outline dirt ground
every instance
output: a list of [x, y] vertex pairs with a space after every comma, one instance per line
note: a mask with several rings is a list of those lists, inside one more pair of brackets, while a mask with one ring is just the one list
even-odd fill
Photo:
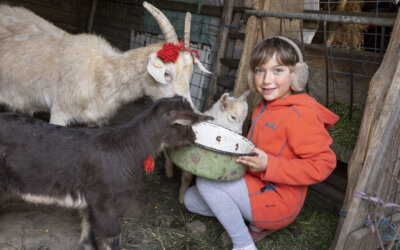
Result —
[[[80, 225], [81, 221], [78, 212], [73, 210], [49, 205], [37, 205], [25, 202], [18, 199], [14, 199], [0, 204], [0, 249], [5, 250], [25, 249], [28, 250], [42, 250], [47, 249], [68, 250], [79, 249]], [[125, 249], [158, 249], [150, 246], [158, 241], [151, 236], [151, 232], [146, 233], [142, 230], [148, 230], [140, 224], [156, 221], [155, 217], [160, 215], [155, 207], [161, 202], [156, 199], [161, 194], [168, 194], [171, 189], [172, 205], [167, 206], [172, 208], [174, 214], [178, 213], [182, 208], [177, 202], [179, 178], [175, 178], [170, 180], [166, 180], [159, 165], [157, 172], [144, 177], [144, 181], [142, 189], [142, 193], [131, 202], [127, 211], [124, 216], [119, 219], [122, 226], [121, 246]], [[157, 180], [164, 179], [163, 183]]]

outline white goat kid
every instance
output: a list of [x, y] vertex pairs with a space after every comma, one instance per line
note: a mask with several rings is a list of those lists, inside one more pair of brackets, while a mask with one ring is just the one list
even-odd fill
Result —
[[[230, 97], [228, 93], [224, 93], [219, 99], [211, 108], [202, 114], [211, 116], [215, 119], [207, 122], [216, 124], [229, 129], [237, 133], [242, 134], [242, 127], [247, 115], [248, 111], [248, 105], [246, 99], [250, 92], [250, 90], [246, 90], [239, 98]], [[182, 170], [181, 179], [181, 184], [179, 192], [179, 202], [183, 204], [185, 194], [193, 178], [192, 174], [186, 171]], [[165, 160], [166, 177], [173, 178], [174, 166], [168, 155], [164, 152]]]
[[[42, 111], [50, 113], [50, 123], [65, 126], [73, 122], [84, 123], [91, 125], [104, 125], [122, 104], [135, 100], [145, 95], [150, 96], [153, 100], [163, 97], [170, 97], [176, 94], [183, 96], [193, 105], [190, 95], [190, 81], [193, 69], [193, 60], [202, 70], [206, 71], [198, 59], [193, 57], [190, 51], [181, 50], [175, 62], [165, 62], [156, 56], [164, 44], [157, 44], [127, 51], [123, 53], [114, 48], [102, 38], [89, 34], [72, 35], [58, 28], [25, 8], [0, 5], [0, 103], [4, 104], [13, 110], [31, 114]], [[144, 1], [143, 6], [150, 12], [157, 21], [164, 35], [166, 42], [179, 46], [179, 40], [172, 25], [161, 11]], [[190, 22], [191, 16], [188, 12], [185, 21], [185, 33], [184, 42], [185, 46], [189, 46], [190, 38]]]

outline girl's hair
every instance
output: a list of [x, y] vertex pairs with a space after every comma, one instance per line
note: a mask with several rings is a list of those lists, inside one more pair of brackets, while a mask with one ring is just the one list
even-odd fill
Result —
[[280, 64], [291, 67], [290, 68], [291, 71], [298, 61], [299, 63], [299, 59], [295, 49], [287, 42], [281, 39], [276, 37], [271, 37], [273, 38], [268, 38], [262, 41], [256, 45], [253, 49], [251, 53], [250, 62], [250, 68], [253, 72], [256, 67], [260, 66], [264, 64], [272, 58], [276, 52], [276, 59]]

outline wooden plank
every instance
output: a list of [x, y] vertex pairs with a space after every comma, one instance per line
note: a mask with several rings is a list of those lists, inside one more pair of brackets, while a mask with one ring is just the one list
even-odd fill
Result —
[[[368, 96], [369, 83], [379, 67], [381, 60], [379, 58], [379, 54], [365, 51], [354, 51], [354, 55], [355, 61], [350, 61], [348, 53], [344, 49], [330, 48], [329, 64], [331, 72], [329, 74], [329, 80], [338, 84], [330, 85], [330, 94], [329, 98], [335, 98], [335, 100], [344, 103], [348, 103], [350, 90], [350, 66], [353, 65], [354, 71], [353, 79], [354, 87], [354, 105], [363, 111], [365, 105], [367, 94]], [[323, 49], [321, 46], [311, 45], [305, 45], [304, 48], [306, 60], [309, 67], [309, 80], [308, 84], [309, 94], [321, 102], [325, 102], [325, 92], [321, 91], [325, 86], [325, 81], [326, 73], [324, 69], [324, 60]], [[341, 161], [347, 162], [350, 160], [351, 152], [349, 151], [343, 150], [339, 147], [334, 148], [334, 149]]]
[[230, 32], [229, 30], [228, 37], [230, 39], [239, 39], [244, 40], [246, 34], [242, 32], [238, 31], [231, 30]]
[[[258, 40], [259, 32], [258, 27], [259, 29], [259, 21], [255, 16], [251, 16], [248, 21], [247, 24], [246, 34], [243, 47], [242, 53], [242, 57], [239, 63], [237, 74], [236, 82], [234, 90], [234, 96], [239, 95], [239, 93], [243, 93], [248, 87], [247, 80], [247, 76], [249, 68], [249, 59], [251, 50], [255, 44]], [[249, 113], [243, 125], [243, 134], [247, 134], [251, 123], [251, 112], [260, 100], [260, 95], [252, 92], [248, 98], [247, 98], [249, 106]]]
[[239, 65], [240, 61], [240, 59], [226, 58], [220, 58], [220, 62], [224, 65], [231, 68], [237, 69]]
[[304, 10], [304, 13], [317, 14], [325, 14], [334, 15], [345, 16], [364, 17], [374, 17], [385, 18], [391, 18], [395, 19], [396, 17], [396, 13], [380, 12], [359, 12], [339, 11], [334, 11], [330, 10], [328, 13], [328, 10]]
[[95, 13], [96, 13], [98, 0], [92, 0], [92, 3], [89, 17], [87, 27], [87, 32], [91, 33], [92, 31], [94, 19]]
[[347, 185], [347, 174], [342, 173], [347, 171], [347, 166], [338, 165], [331, 175], [325, 180], [325, 182], [339, 189], [340, 190], [342, 190], [343, 194], [345, 193]]
[[310, 188], [311, 188], [322, 194], [327, 197], [336, 202], [341, 203], [343, 202], [345, 196], [345, 192], [344, 191], [339, 189], [334, 186], [329, 184], [326, 182], [323, 182], [311, 185], [310, 184]]
[[[198, 13], [198, 11], [199, 5], [182, 2], [169, 1], [161, 0], [156, 0], [154, 4], [158, 9], [162, 9], [178, 11], [185, 12]], [[223, 8], [219, 6], [216, 6], [202, 5], [201, 9], [199, 14], [204, 15], [218, 17], [222, 17], [220, 16], [224, 15]], [[232, 13], [233, 9], [231, 9]]]
[[[193, 13], [210, 16], [219, 17], [223, 16], [223, 7], [219, 6], [212, 5], [202, 4], [200, 9], [200, 13], [198, 13], [199, 9], [199, 5], [197, 4], [190, 3], [179, 1], [175, 1], [167, 0], [169, 1], [161, 0], [154, 0], [149, 2], [159, 9], [164, 9], [176, 11], [187, 12], [187, 11]], [[129, 5], [136, 7], [141, 7], [143, 2], [142, 0], [137, 1], [125, 0], [123, 1], [120, 0], [119, 3], [130, 6]], [[234, 13], [242, 13], [251, 8], [241, 6], [235, 7], [232, 8]]]
[[104, 26], [95, 24], [93, 28], [93, 32], [102, 36], [114, 46], [123, 51], [128, 50], [130, 46], [130, 32], [129, 30], [125, 30], [117, 29], [113, 27]]
[[98, 6], [99, 12], [95, 15], [99, 15], [108, 17], [112, 16], [113, 17], [119, 16], [125, 19], [129, 18], [133, 16], [137, 16], [141, 17], [144, 13], [144, 9], [142, 5], [138, 6], [137, 7], [126, 4], [115, 3], [113, 2], [109, 2], [99, 1]]
[[[347, 150], [343, 148], [339, 145], [335, 144], [332, 144], [331, 147], [334, 152], [335, 152], [337, 160], [342, 161], [340, 162], [348, 163], [350, 160], [351, 156], [353, 152], [353, 150]], [[338, 98], [337, 100], [339, 101], [340, 99]], [[315, 97], [314, 95], [311, 96]], [[347, 118], [342, 118], [345, 119]]]
[[50, 9], [57, 9], [73, 13], [77, 13], [80, 6], [80, 5], [77, 0], [72, 0], [68, 1], [62, 0], [7, 0], [7, 2], [15, 4], [30, 5], [34, 5], [38, 6], [47, 7]]
[[390, 42], [385, 56], [381, 65], [371, 81], [369, 92], [361, 126], [355, 149], [348, 165], [348, 182], [346, 195], [342, 210], [348, 211], [346, 219], [340, 218], [334, 241], [331, 246], [331, 249], [343, 249], [345, 244], [348, 239], [349, 234], [361, 227], [368, 212], [367, 202], [352, 197], [355, 189], [370, 193], [374, 193], [378, 191], [382, 184], [382, 176], [385, 172], [384, 167], [390, 159], [390, 150], [394, 146], [390, 144], [398, 137], [397, 133], [400, 123], [400, 78], [400, 66], [399, 62], [400, 54], [400, 18], [398, 14], [392, 33]]
[[235, 84], [235, 79], [226, 75], [224, 75], [219, 77], [218, 76], [217, 85], [220, 86], [227, 88], [232, 89], [233, 89], [233, 88]]
[[140, 17], [134, 17], [130, 18], [130, 22], [124, 22], [120, 20], [115, 19], [107, 18], [96, 17], [93, 23], [94, 25], [99, 26], [105, 26], [114, 28], [122, 30], [130, 30], [141, 31], [143, 23], [143, 19]]
[[62, 10], [63, 9], [54, 9], [46, 7], [39, 5], [28, 3], [23, 3], [23, 5], [22, 6], [32, 11], [36, 14], [40, 16], [50, 22], [58, 26], [71, 27], [69, 26], [76, 27], [78, 30], [80, 23], [80, 17], [78, 13], [67, 12]]
[[[213, 72], [212, 78], [207, 90], [207, 93], [204, 108], [207, 110], [213, 105], [214, 101], [214, 96], [217, 91], [217, 82], [218, 78], [221, 74], [221, 70], [222, 66], [221, 62], [218, 59], [223, 57], [226, 51], [227, 40], [229, 28], [221, 25], [219, 28], [218, 38], [219, 46], [212, 72]], [[221, 17], [221, 22], [226, 24], [231, 25], [232, 19], [233, 14], [234, 0], [224, 0], [223, 13]]]

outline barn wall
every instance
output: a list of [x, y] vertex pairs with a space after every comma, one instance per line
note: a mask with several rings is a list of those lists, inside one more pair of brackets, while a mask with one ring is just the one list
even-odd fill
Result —
[[89, 14], [91, 1], [89, 0], [71, 0], [67, 1], [61, 0], [7, 0], [3, 2], [13, 6], [19, 6], [24, 7], [30, 10], [64, 30], [65, 30], [71, 33], [80, 33], [86, 31], [87, 19]]
[[[380, 65], [381, 59], [378, 53], [363, 51], [354, 51], [354, 61], [350, 60], [349, 50], [338, 48], [331, 48], [329, 54], [329, 60], [328, 64], [329, 70], [329, 101], [338, 101], [342, 103], [350, 103], [351, 79], [353, 76], [354, 95], [353, 104], [361, 110], [364, 109], [369, 86], [372, 77], [375, 73]], [[326, 104], [326, 75], [324, 51], [321, 46], [315, 45], [304, 45], [305, 58], [310, 70], [310, 75], [308, 84], [309, 94], [318, 100], [322, 104]]]

